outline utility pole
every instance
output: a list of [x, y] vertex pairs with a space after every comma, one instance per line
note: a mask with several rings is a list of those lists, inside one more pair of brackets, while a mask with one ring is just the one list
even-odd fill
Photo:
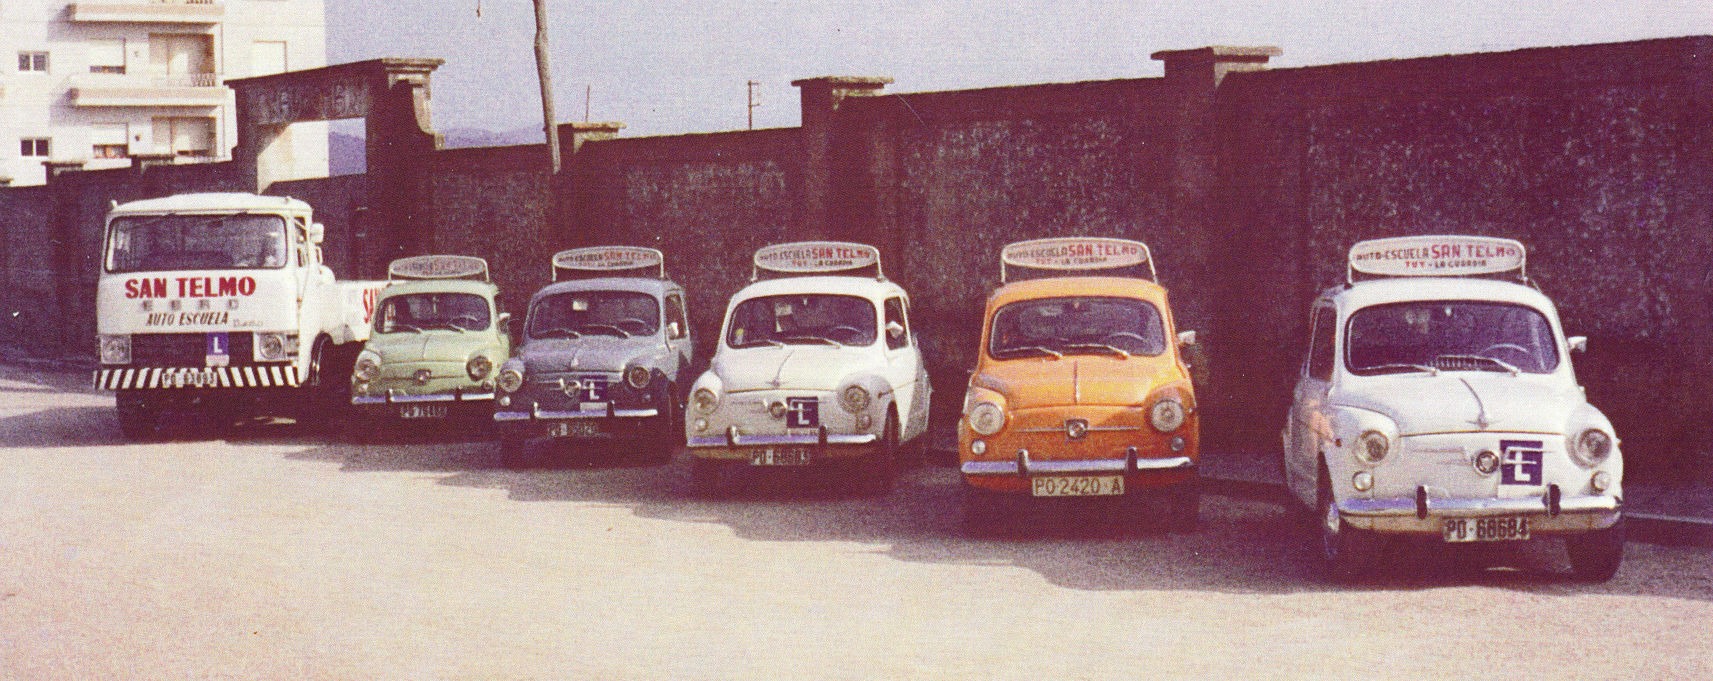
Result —
[[534, 0], [536, 31], [534, 45], [542, 103], [544, 131], [551, 161], [552, 174], [557, 175], [561, 168], [561, 157], [556, 130], [549, 61], [546, 0]]
[[754, 112], [757, 107], [761, 106], [758, 96], [758, 90], [760, 83], [754, 80], [746, 80], [747, 90], [748, 129], [754, 130]]

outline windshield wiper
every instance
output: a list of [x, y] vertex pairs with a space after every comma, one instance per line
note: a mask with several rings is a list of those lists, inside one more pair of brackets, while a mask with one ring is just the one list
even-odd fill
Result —
[[1517, 366], [1511, 364], [1495, 358], [1481, 355], [1447, 354], [1449, 355], [1441, 355], [1435, 358], [1436, 361], [1443, 359], [1456, 360], [1464, 360], [1484, 362], [1492, 364], [1509, 373], [1513, 376], [1518, 376], [1521, 372]]
[[1389, 372], [1399, 370], [1405, 370], [1421, 372], [1436, 376], [1440, 373], [1440, 370], [1434, 367], [1426, 365], [1409, 363], [1390, 363], [1360, 368], [1365, 372], [1373, 371], [1376, 372]]
[[461, 327], [450, 322], [425, 322], [421, 327], [425, 329], [443, 329], [456, 330], [462, 333], [469, 331]]
[[423, 329], [417, 326], [405, 323], [395, 322], [392, 326], [394, 331], [399, 331], [399, 330], [415, 332], [416, 333], [424, 333]]
[[568, 327], [556, 327], [540, 331], [534, 333], [533, 336], [539, 338], [544, 338], [556, 336], [563, 336], [574, 339], [583, 336], [580, 332]]
[[629, 338], [634, 335], [614, 324], [598, 323], [586, 323], [579, 325], [579, 330], [586, 330], [593, 329], [597, 330], [602, 329], [610, 330], [614, 332], [622, 338]]
[[1055, 359], [1062, 359], [1064, 355], [1062, 352], [1043, 346], [1016, 346], [1018, 347], [1004, 348], [994, 354], [1009, 354], [1017, 352], [1034, 352], [1051, 356]]
[[1113, 353], [1124, 359], [1130, 358], [1132, 354], [1118, 347], [1103, 343], [1076, 343], [1065, 346], [1069, 349], [1093, 349]]
[[843, 344], [829, 338], [811, 335], [799, 335], [786, 337], [779, 339], [786, 343], [813, 342], [822, 342], [841, 348]]
[[780, 348], [785, 347], [785, 343], [778, 340], [765, 338], [732, 344], [733, 348], [743, 348], [758, 347], [764, 345]]

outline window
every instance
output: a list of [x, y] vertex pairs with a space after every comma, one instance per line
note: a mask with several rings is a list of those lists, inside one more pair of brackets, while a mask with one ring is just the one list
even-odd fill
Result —
[[287, 233], [285, 220], [277, 216], [233, 214], [218, 215], [173, 215], [146, 217], [119, 217], [111, 222], [106, 263], [108, 273], [157, 270], [232, 269], [276, 269], [284, 265]]
[[48, 52], [18, 52], [18, 72], [48, 72]]
[[1336, 314], [1334, 309], [1329, 307], [1318, 307], [1315, 311], [1312, 323], [1312, 331], [1307, 369], [1308, 376], [1313, 379], [1327, 381], [1331, 379], [1336, 357], [1334, 345], [1334, 336], [1336, 328]]
[[737, 304], [730, 316], [727, 345], [735, 349], [758, 346], [781, 346], [788, 344], [851, 346], [870, 346], [875, 342], [877, 333], [875, 307], [869, 300], [855, 296], [831, 294], [792, 294], [749, 298]]
[[50, 144], [48, 138], [24, 138], [20, 140], [20, 155], [24, 157], [39, 157], [44, 158], [49, 156], [50, 152]]
[[97, 159], [121, 159], [129, 157], [127, 136], [128, 128], [126, 124], [96, 124], [91, 128], [92, 158]]
[[390, 296], [383, 302], [375, 329], [377, 333], [421, 332], [433, 329], [460, 331], [470, 330], [479, 331], [488, 329], [491, 324], [488, 301], [481, 296], [467, 293], [421, 293]]
[[180, 156], [213, 156], [213, 119], [205, 118], [154, 118], [153, 123], [153, 136], [156, 153]]
[[1158, 356], [1167, 350], [1163, 319], [1158, 309], [1149, 301], [1131, 298], [1090, 296], [1043, 298], [1008, 303], [995, 311], [991, 324], [988, 354], [995, 359], [1075, 354], [1141, 355]]
[[125, 39], [88, 40], [90, 72], [101, 74], [122, 74], [126, 73], [125, 60]]
[[[892, 298], [885, 301], [885, 325], [887, 329], [887, 344], [889, 349], [900, 349], [906, 347], [910, 344], [909, 330], [905, 312], [905, 304], [902, 298]], [[894, 336], [891, 330], [892, 324], [897, 324], [902, 331]]]
[[1346, 328], [1345, 361], [1351, 373], [1370, 375], [1408, 371], [1495, 371], [1549, 373], [1558, 368], [1557, 334], [1545, 316], [1533, 308], [1515, 304], [1483, 301], [1452, 300], [1448, 301], [1416, 301], [1369, 306], [1353, 313]]
[[657, 299], [646, 293], [630, 291], [576, 291], [550, 295], [534, 301], [529, 313], [528, 332], [531, 339], [555, 337], [576, 338], [587, 335], [607, 335], [625, 338], [636, 336], [653, 336], [658, 330], [660, 315]]
[[681, 296], [674, 294], [666, 297], [665, 312], [668, 325], [676, 324], [677, 331], [669, 339], [676, 340], [685, 338], [688, 334], [688, 327], [684, 305]]

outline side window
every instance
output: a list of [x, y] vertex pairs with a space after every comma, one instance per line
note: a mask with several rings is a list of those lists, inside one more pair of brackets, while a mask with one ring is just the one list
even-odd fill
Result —
[[665, 313], [668, 326], [676, 324], [677, 328], [676, 333], [669, 333], [669, 338], [675, 340], [685, 338], [688, 334], [688, 325], [685, 310], [681, 296], [677, 294], [671, 294], [666, 297], [665, 304]]
[[1330, 307], [1317, 307], [1314, 312], [1307, 370], [1309, 377], [1318, 380], [1331, 380], [1336, 358], [1334, 339], [1336, 328], [1336, 311]]
[[[910, 344], [910, 336], [905, 309], [905, 304], [902, 298], [892, 298], [885, 301], [884, 309], [887, 345], [889, 349], [898, 349], [906, 347]], [[895, 322], [902, 329], [901, 333], [894, 334], [890, 329]]]

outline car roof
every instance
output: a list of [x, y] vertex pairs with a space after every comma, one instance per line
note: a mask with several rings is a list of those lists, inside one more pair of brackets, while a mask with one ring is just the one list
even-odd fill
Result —
[[764, 280], [752, 283], [742, 289], [732, 297], [733, 301], [764, 296], [802, 294], [828, 294], [857, 296], [878, 300], [895, 296], [908, 298], [908, 294], [896, 283], [871, 277], [840, 275], [817, 275], [813, 276], [791, 276]]
[[1029, 279], [1007, 283], [994, 291], [988, 300], [991, 307], [1021, 300], [1071, 296], [1106, 296], [1144, 299], [1163, 304], [1166, 296], [1165, 289], [1155, 282], [1140, 278], [1101, 276], [1072, 276]]
[[127, 202], [114, 207], [113, 214], [140, 213], [153, 213], [183, 211], [241, 211], [245, 210], [307, 212], [312, 209], [307, 202], [289, 197], [269, 196], [236, 192], [208, 192], [185, 194]]
[[584, 279], [575, 279], [553, 283], [539, 290], [531, 299], [562, 293], [586, 291], [621, 291], [645, 293], [659, 297], [674, 291], [681, 290], [680, 286], [671, 280], [647, 277], [597, 277]]
[[1320, 299], [1331, 301], [1346, 309], [1355, 309], [1379, 304], [1431, 300], [1476, 300], [1519, 304], [1540, 309], [1555, 310], [1549, 298], [1533, 287], [1510, 281], [1480, 278], [1434, 277], [1398, 277], [1393, 278], [1359, 281], [1354, 284], [1335, 286], [1322, 293]]
[[469, 293], [489, 297], [495, 296], [498, 287], [489, 282], [461, 279], [446, 279], [444, 280], [400, 280], [392, 282], [381, 291], [381, 298], [417, 293], [451, 292], [456, 293]]

